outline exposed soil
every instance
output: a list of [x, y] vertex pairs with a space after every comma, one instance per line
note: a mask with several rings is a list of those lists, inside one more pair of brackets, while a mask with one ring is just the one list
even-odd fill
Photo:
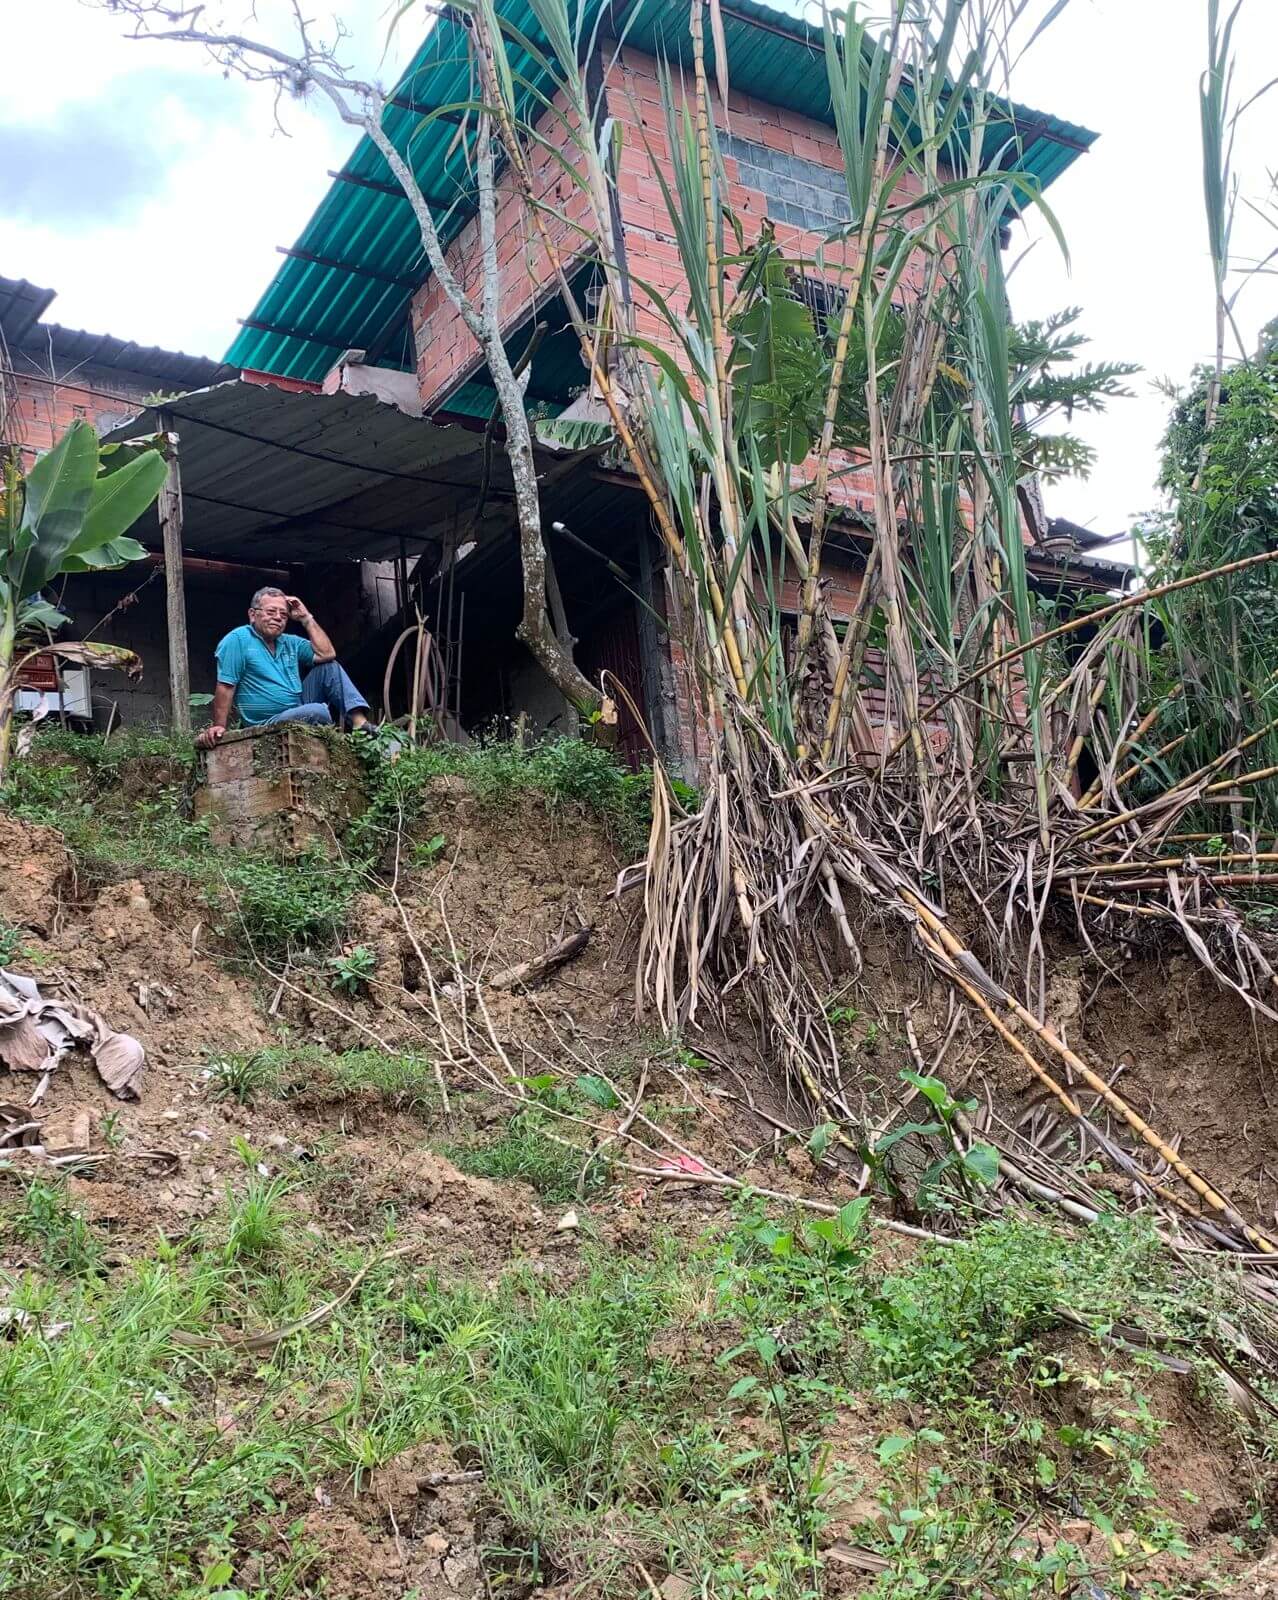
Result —
[[[277, 982], [214, 932], [207, 907], [162, 874], [91, 886], [78, 882], [58, 834], [0, 815], [0, 919], [30, 936], [18, 966], [55, 992], [61, 985], [146, 1044], [148, 1061], [140, 1103], [113, 1101], [86, 1059], [71, 1056], [53, 1076], [41, 1111], [51, 1122], [88, 1110], [101, 1168], [68, 1181], [79, 1210], [109, 1236], [109, 1265], [142, 1250], [157, 1231], [180, 1238], [214, 1215], [247, 1141], [267, 1172], [303, 1160], [310, 1177], [289, 1203], [333, 1235], [373, 1243], [393, 1208], [399, 1239], [420, 1242], [422, 1264], [491, 1280], [516, 1256], [569, 1283], [579, 1267], [579, 1238], [527, 1185], [472, 1178], [428, 1146], [460, 1140], [505, 1120], [514, 1106], [479, 1088], [461, 1053], [439, 1065], [450, 1108], [310, 1087], [244, 1108], [210, 1093], [209, 1058], [264, 1047], [281, 1036], [338, 1050], [380, 1043], [411, 1052], [437, 1036], [425, 970], [473, 979], [537, 956], [577, 926], [593, 929], [585, 953], [532, 991], [485, 989], [490, 1021], [515, 1077], [577, 1072], [603, 1060], [632, 1083], [648, 1045], [634, 1017], [629, 910], [611, 895], [618, 863], [604, 833], [524, 795], [495, 809], [452, 779], [440, 779], [396, 862], [381, 864], [399, 899], [367, 894], [356, 903], [350, 942], [376, 951], [376, 976], [366, 995], [344, 999], [303, 968]], [[1263, 1216], [1278, 1197], [1278, 1123], [1272, 1110], [1278, 1039], [1186, 957], [1128, 963], [1107, 976], [1089, 954], [1056, 961], [1047, 1014], [1093, 1060], [1124, 1069], [1118, 1086], [1166, 1135], [1181, 1134], [1186, 1157]], [[420, 1444], [361, 1481], [326, 1482], [279, 1512], [279, 1530], [300, 1520], [332, 1597], [482, 1596], [483, 1483], [442, 1477], [468, 1470], [440, 1445]], [[1170, 1582], [1210, 1560], [1235, 1572], [1238, 1594], [1278, 1595], [1273, 1558], [1237, 1551], [1256, 1484], [1239, 1434], [1177, 1375], [1153, 1378], [1155, 1408], [1168, 1424], [1150, 1462], [1160, 1499], [1185, 1526], [1192, 1558], [1159, 1574]], [[767, 1186], [844, 1200], [851, 1191], [740, 1102], [743, 1091], [778, 1120], [803, 1117], [760, 1067], [747, 1042], [705, 1041], [712, 1070], [663, 1076], [648, 1105], [702, 1159]], [[623, 1173], [603, 1197], [576, 1207], [617, 1253], [641, 1248], [655, 1218], [693, 1237], [724, 1209], [717, 1191], [675, 1190]], [[902, 969], [888, 942], [868, 952], [865, 1018], [848, 1026], [847, 1061], [869, 1083], [892, 1085], [911, 1060], [900, 1029]], [[848, 1484], [822, 1540], [851, 1542], [881, 1514], [876, 1443], [892, 1417], [847, 1409], [827, 1440]], [[1038, 1092], [1028, 1073], [978, 1040], [941, 1068], [953, 1085], [977, 1062], [1011, 1118]], [[910, 995], [925, 1058], [944, 1037], [945, 997], [916, 991]], [[453, 991], [437, 1000], [450, 1027], [488, 1039], [488, 1024]], [[675, 1336], [657, 1355], [709, 1369], [718, 1353]], [[831, 1595], [863, 1592], [865, 1575], [830, 1563]], [[1078, 1528], [1044, 1523], [1024, 1538], [1084, 1537]], [[434, 856], [418, 848], [442, 833], [445, 844]], [[1087, 1410], [1085, 1389], [1060, 1401]], [[25, 1096], [1, 1081], [0, 1100]]]

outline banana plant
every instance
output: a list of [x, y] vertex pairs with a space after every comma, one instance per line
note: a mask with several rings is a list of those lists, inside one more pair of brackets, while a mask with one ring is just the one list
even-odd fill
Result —
[[162, 453], [153, 448], [102, 447], [92, 426], [79, 420], [24, 475], [14, 452], [4, 467], [0, 500], [0, 786], [6, 780], [12, 749], [13, 713], [19, 671], [34, 654], [49, 653], [60, 659], [139, 672], [142, 664], [133, 651], [82, 641], [58, 644], [51, 636], [70, 621], [43, 593], [54, 581], [71, 574], [114, 569], [146, 556], [145, 549], [126, 532], [156, 499], [167, 471]]

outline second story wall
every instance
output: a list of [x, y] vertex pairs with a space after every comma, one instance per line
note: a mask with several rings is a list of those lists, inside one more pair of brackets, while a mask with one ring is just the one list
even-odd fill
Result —
[[[850, 218], [840, 150], [833, 127], [783, 107], [731, 90], [726, 117], [716, 102], [714, 113], [728, 186], [727, 201], [751, 247], [770, 226], [786, 259], [800, 263], [800, 274], [836, 300], [854, 258], [851, 245], [825, 245], [826, 235]], [[607, 81], [607, 113], [620, 130], [621, 153], [617, 171], [617, 207], [638, 335], [671, 347], [671, 332], [644, 289], [648, 284], [676, 307], [687, 297], [681, 261], [660, 177], [675, 191], [658, 64], [653, 57], [628, 46], [611, 65]], [[427, 410], [447, 405], [448, 396], [483, 364], [478, 344], [433, 276], [414, 297], [411, 309], [421, 396]], [[552, 270], [527, 210], [507, 174], [500, 179], [496, 232], [503, 326], [509, 336], [557, 291]], [[534, 154], [535, 179], [548, 230], [567, 267], [590, 252], [591, 213], [586, 198], [551, 152], [539, 147]], [[482, 284], [478, 222], [472, 218], [449, 248], [449, 262], [468, 291], [477, 296]], [[834, 495], [852, 510], [870, 511], [869, 478], [844, 459]], [[571, 161], [571, 135], [561, 120], [547, 114], [541, 124], [542, 135]], [[922, 274], [921, 258], [906, 275], [905, 288]], [[898, 201], [912, 192], [908, 179], [898, 190]], [[813, 72], [824, 75], [824, 62], [814, 55]]]
[[101, 434], [141, 409], [146, 397], [160, 387], [154, 376], [83, 364], [64, 368], [58, 363], [40, 362], [20, 351], [14, 352], [6, 376], [10, 399], [4, 429], [7, 440], [18, 445], [28, 466], [37, 454], [47, 451], [75, 420], [86, 420]]

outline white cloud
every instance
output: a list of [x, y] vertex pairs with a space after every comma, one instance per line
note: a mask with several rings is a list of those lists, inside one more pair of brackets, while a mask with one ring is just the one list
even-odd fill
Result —
[[[224, 82], [200, 46], [127, 39], [120, 19], [72, 0], [47, 0], [24, 6], [5, 0], [6, 99], [0, 121], [35, 143], [43, 131], [73, 128], [90, 107], [108, 107], [120, 139], [130, 139], [131, 207], [121, 216], [114, 138], [81, 149], [84, 206], [73, 228], [67, 226], [65, 189], [51, 161], [33, 179], [50, 187], [43, 221], [32, 221], [11, 203], [0, 216], [0, 274], [31, 279], [59, 292], [49, 317], [64, 323], [194, 353], [221, 356], [281, 261], [274, 246], [292, 244], [328, 187], [327, 169], [342, 165], [357, 137], [326, 105], [284, 101], [277, 113], [269, 86]], [[370, 76], [378, 72], [385, 29], [378, 0], [360, 0], [346, 12], [367, 17], [355, 63]], [[279, 4], [260, 6], [268, 27], [285, 13]], [[154, 183], [136, 181], [141, 161], [151, 164]], [[381, 70], [393, 77], [403, 40]]]

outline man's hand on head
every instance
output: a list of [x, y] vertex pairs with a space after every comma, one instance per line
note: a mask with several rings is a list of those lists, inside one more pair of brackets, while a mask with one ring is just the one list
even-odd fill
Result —
[[211, 749], [223, 738], [227, 730], [225, 726], [215, 724], [204, 730], [197, 737], [195, 743], [201, 749]]
[[310, 621], [310, 614], [308, 609], [299, 597], [293, 596], [287, 596], [288, 620], [303, 623]]

